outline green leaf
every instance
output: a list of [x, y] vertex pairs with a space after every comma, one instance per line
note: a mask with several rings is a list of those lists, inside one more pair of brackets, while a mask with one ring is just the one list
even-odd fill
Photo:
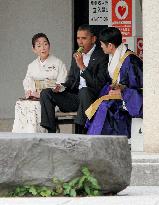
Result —
[[57, 185], [56, 187], [56, 191], [59, 195], [60, 194], [63, 192], [63, 188], [62, 185]]
[[38, 187], [37, 191], [39, 195], [44, 197], [48, 197], [52, 195], [52, 190], [48, 187], [42, 186], [44, 187]]
[[69, 195], [72, 197], [76, 197], [77, 194], [76, 193], [75, 189], [71, 189]]
[[16, 195], [17, 194], [21, 191], [20, 187], [17, 187], [15, 191]]
[[90, 177], [89, 175], [88, 180], [91, 184], [92, 186], [92, 188], [97, 189], [101, 189], [98, 183], [97, 179], [91, 176]]
[[24, 185], [24, 188], [29, 190], [31, 186], [27, 185]]
[[91, 195], [91, 191], [89, 186], [86, 184], [84, 185], [84, 189], [87, 194], [87, 195]]
[[29, 190], [29, 194], [30, 193], [34, 196], [38, 195], [37, 194], [37, 191], [35, 187], [33, 186], [31, 186]]
[[71, 188], [67, 188], [69, 189], [64, 189], [63, 193], [65, 194], [63, 195], [69, 195]]
[[59, 184], [63, 184], [62, 183], [57, 177], [53, 177], [53, 179], [52, 180], [55, 185]]
[[48, 189], [49, 190], [45, 190], [41, 192], [40, 191], [40, 195], [44, 197], [48, 197], [52, 195], [52, 191]]
[[94, 190], [94, 196], [100, 196], [102, 194], [98, 191], [100, 190]]
[[66, 187], [66, 189], [71, 186], [67, 183], [64, 183], [63, 186], [64, 190]]
[[71, 187], [74, 187], [78, 182], [80, 178], [78, 177], [72, 180], [68, 183]]
[[84, 181], [88, 178], [85, 176], [83, 176], [79, 179], [78, 186], [79, 189], [83, 187]]
[[26, 196], [24, 195], [28, 192], [26, 191], [22, 191], [20, 192], [19, 192], [18, 196], [21, 197], [22, 196]]
[[17, 187], [14, 193], [15, 196], [23, 196], [27, 193], [27, 189], [21, 186]]
[[63, 186], [63, 188], [64, 192], [63, 190], [64, 195], [69, 195], [71, 188], [71, 187], [68, 183], [64, 183]]
[[51, 193], [52, 196], [55, 196], [55, 192], [53, 190]]
[[83, 167], [82, 169], [82, 173], [86, 176], [89, 176], [90, 174], [90, 172], [88, 168], [87, 167]]

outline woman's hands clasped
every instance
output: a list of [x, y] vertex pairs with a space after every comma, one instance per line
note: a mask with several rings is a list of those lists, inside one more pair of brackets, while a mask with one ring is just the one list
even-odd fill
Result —
[[26, 99], [33, 98], [40, 98], [40, 93], [36, 91], [33, 91], [29, 90], [25, 92], [25, 97]]

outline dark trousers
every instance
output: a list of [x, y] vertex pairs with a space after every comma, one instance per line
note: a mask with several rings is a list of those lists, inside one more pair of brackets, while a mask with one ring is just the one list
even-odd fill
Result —
[[77, 115], [75, 119], [75, 123], [83, 126], [84, 127], [86, 120], [85, 110], [90, 106], [90, 105], [97, 97], [95, 94], [94, 90], [86, 87], [80, 89], [78, 94], [70, 93], [66, 91], [57, 93], [53, 92], [52, 89], [48, 88], [41, 91], [40, 97], [41, 109], [41, 126], [42, 126], [47, 129], [51, 132], [56, 132], [56, 126], [55, 109], [56, 104], [62, 112], [72, 112], [77, 111]]

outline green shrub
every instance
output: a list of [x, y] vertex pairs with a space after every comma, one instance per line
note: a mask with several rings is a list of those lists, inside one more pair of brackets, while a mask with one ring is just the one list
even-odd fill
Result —
[[65, 182], [65, 183], [54, 177], [52, 183], [53, 181], [54, 188], [43, 186], [33, 185], [29, 185], [17, 186], [13, 191], [9, 193], [9, 196], [15, 197], [18, 196], [18, 197], [31, 196], [39, 197], [39, 196], [43, 197], [60, 196], [68, 196], [72, 197], [81, 196], [97, 196], [101, 195], [101, 189], [97, 180], [91, 173], [87, 167], [83, 167], [81, 171], [82, 172], [82, 176], [78, 177], [73, 179], [68, 182]]

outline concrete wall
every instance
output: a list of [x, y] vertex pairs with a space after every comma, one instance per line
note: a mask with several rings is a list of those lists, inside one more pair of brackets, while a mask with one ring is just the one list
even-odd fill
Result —
[[144, 56], [143, 54], [144, 60], [144, 95], [144, 151], [149, 152], [155, 152], [159, 153], [159, 33], [158, 35], [159, 29], [159, 14], [158, 10], [159, 4], [159, 0], [151, 1], [144, 0], [143, 3], [143, 40], [144, 38], [143, 44]]
[[38, 32], [43, 32], [47, 34], [50, 40], [53, 49], [53, 53], [64, 61], [69, 68], [72, 50], [72, 0], [0, 0], [0, 68], [0, 118], [14, 118], [14, 108], [17, 98], [23, 95], [23, 90], [22, 81], [26, 75], [27, 66], [35, 57], [31, 49], [31, 39], [34, 34]]

